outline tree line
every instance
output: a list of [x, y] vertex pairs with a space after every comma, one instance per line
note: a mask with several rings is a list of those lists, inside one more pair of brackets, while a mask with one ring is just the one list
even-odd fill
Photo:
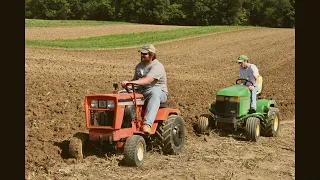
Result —
[[201, 26], [218, 25], [246, 25], [270, 27], [279, 27], [286, 28], [293, 27], [295, 23], [295, 0], [25, 0], [25, 18], [30, 19], [65, 20], [90, 20], [113, 21], [119, 21], [145, 24]]

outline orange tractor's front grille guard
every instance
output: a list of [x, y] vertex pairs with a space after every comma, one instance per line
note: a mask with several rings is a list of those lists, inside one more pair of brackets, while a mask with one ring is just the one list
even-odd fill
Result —
[[112, 110], [90, 110], [90, 125], [93, 126], [111, 126], [111, 128], [114, 124], [113, 125], [114, 119], [114, 111]]
[[[129, 96], [125, 99], [119, 99], [116, 97], [120, 95], [115, 95], [114, 97], [110, 96], [102, 95], [95, 95], [93, 96], [87, 96], [85, 100], [85, 114], [87, 122], [86, 124], [88, 129], [110, 129], [108, 130], [116, 129], [120, 129], [121, 127], [122, 122], [124, 114], [125, 106], [132, 105], [137, 104], [135, 105], [140, 105], [140, 106], [144, 104], [144, 98], [142, 97], [137, 98], [135, 97]], [[91, 100], [113, 100], [114, 102], [114, 108], [90, 108]], [[112, 118], [112, 123], [111, 121]]]
[[114, 125], [115, 119], [116, 113], [117, 113], [115, 108], [93, 108], [89, 105], [91, 104], [91, 100], [113, 100], [114, 102], [114, 107], [116, 107], [118, 103], [117, 98], [113, 97], [107, 97], [103, 95], [100, 96], [96, 95], [98, 96], [86, 97], [85, 102], [85, 114], [87, 123], [87, 128], [91, 128], [96, 129], [94, 128], [110, 129], [114, 129], [115, 123]]

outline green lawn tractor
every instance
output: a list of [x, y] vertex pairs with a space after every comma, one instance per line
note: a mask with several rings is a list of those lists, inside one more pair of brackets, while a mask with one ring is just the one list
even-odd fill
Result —
[[237, 79], [235, 84], [229, 87], [222, 89], [218, 91], [216, 97], [216, 101], [209, 104], [209, 111], [213, 114], [204, 114], [200, 116], [196, 124], [196, 133], [202, 134], [206, 132], [211, 129], [215, 129], [230, 130], [236, 131], [239, 129], [245, 131], [246, 139], [249, 141], [258, 141], [260, 135], [267, 137], [273, 137], [278, 136], [280, 119], [279, 114], [280, 114], [275, 100], [269, 99], [262, 99], [260, 98], [263, 88], [262, 78], [260, 75], [260, 88], [257, 93], [257, 105], [256, 112], [251, 111], [251, 92], [246, 85], [248, 82], [252, 84], [252, 82], [246, 79]]

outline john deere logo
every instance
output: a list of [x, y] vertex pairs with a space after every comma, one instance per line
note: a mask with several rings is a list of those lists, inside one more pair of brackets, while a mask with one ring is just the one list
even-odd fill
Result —
[[225, 101], [228, 101], [228, 97], [225, 97]]

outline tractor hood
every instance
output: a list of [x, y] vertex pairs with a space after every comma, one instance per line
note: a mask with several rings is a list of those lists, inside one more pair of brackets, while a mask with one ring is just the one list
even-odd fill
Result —
[[217, 95], [222, 96], [250, 96], [250, 91], [248, 87], [243, 85], [232, 85], [232, 86], [222, 89], [217, 92]]

